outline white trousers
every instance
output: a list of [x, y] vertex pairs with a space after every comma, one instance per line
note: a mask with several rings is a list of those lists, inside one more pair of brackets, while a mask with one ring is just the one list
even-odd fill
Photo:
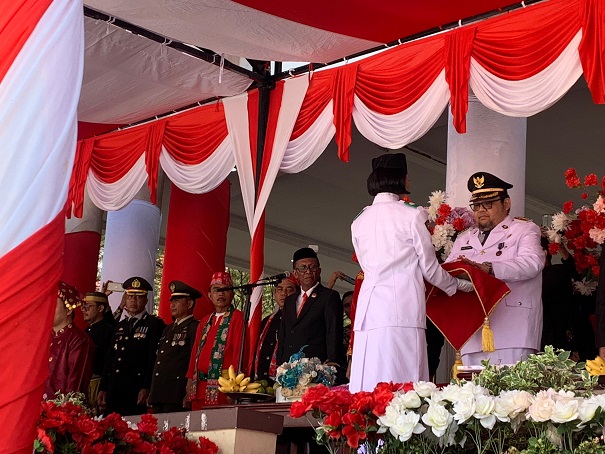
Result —
[[428, 380], [428, 363], [425, 330], [420, 328], [388, 327], [355, 331], [352, 360], [351, 375], [349, 386], [350, 392], [367, 391], [373, 391], [376, 385], [381, 382], [391, 382], [398, 383], [422, 381]]

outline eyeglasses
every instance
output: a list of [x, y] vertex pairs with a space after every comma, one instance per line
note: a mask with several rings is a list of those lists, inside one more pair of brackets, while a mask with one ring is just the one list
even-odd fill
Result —
[[303, 273], [303, 274], [309, 271], [313, 273], [318, 271], [319, 270], [319, 266], [315, 265], [301, 265], [295, 268], [299, 273]]
[[91, 308], [93, 307], [97, 307], [99, 305], [95, 304], [83, 304], [82, 303], [81, 308], [83, 311], [87, 311]]
[[470, 208], [474, 212], [478, 211], [482, 206], [485, 210], [487, 210], [491, 209], [494, 202], [497, 202], [501, 200], [497, 200], [495, 201], [490, 201], [473, 203], [469, 204]]

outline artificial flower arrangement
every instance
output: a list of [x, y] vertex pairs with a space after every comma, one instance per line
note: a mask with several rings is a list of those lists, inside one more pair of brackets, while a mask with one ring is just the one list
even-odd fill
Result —
[[446, 203], [447, 197], [445, 191], [433, 191], [429, 198], [429, 205], [427, 209], [429, 224], [429, 230], [431, 234], [433, 246], [443, 262], [447, 258], [451, 251], [454, 242], [458, 235], [465, 230], [476, 225], [473, 214], [467, 207], [457, 207], [453, 208]]
[[302, 396], [309, 387], [318, 384], [329, 386], [334, 384], [336, 376], [336, 368], [332, 366], [324, 364], [316, 357], [310, 358], [306, 358], [303, 351], [306, 346], [303, 346], [300, 351], [292, 355], [288, 361], [279, 366], [276, 372], [276, 381], [281, 387], [281, 394], [285, 397], [295, 397]]
[[593, 191], [594, 202], [585, 204], [574, 210], [574, 201], [568, 201], [564, 203], [562, 212], [553, 215], [551, 227], [547, 231], [548, 238], [551, 243], [549, 247], [549, 251], [553, 256], [559, 251], [560, 245], [565, 239], [568, 247], [573, 253], [576, 268], [582, 279], [573, 283], [575, 290], [584, 295], [589, 295], [596, 289], [599, 272], [599, 258], [601, 247], [605, 240], [605, 177], [601, 178], [600, 185], [596, 174], [586, 175], [582, 181], [573, 167], [564, 172], [567, 186], [573, 189], [582, 189], [581, 200], [589, 200], [589, 191]]
[[37, 438], [34, 442], [34, 453], [53, 454], [107, 454], [130, 453], [161, 454], [218, 454], [218, 446], [205, 437], [199, 437], [198, 441], [188, 440], [186, 429], [173, 427], [164, 431], [159, 432], [157, 420], [152, 414], [144, 414], [137, 425], [125, 421], [120, 415], [113, 413], [102, 419], [93, 417], [86, 406], [83, 394], [71, 393], [52, 400], [43, 402], [37, 428]]
[[346, 389], [321, 386], [310, 388], [303, 396], [302, 401], [293, 403], [291, 409], [291, 417], [301, 417], [312, 411], [322, 422], [316, 429], [316, 440], [334, 454], [345, 444], [352, 450], [362, 449], [365, 453], [478, 453], [552, 453], [562, 451], [576, 454], [605, 453], [602, 432], [605, 421], [605, 395], [593, 395], [592, 390], [596, 384], [596, 378], [569, 359], [569, 352], [555, 351], [548, 346], [543, 353], [532, 355], [525, 361], [512, 366], [497, 367], [484, 363], [485, 369], [471, 381], [454, 381], [449, 385], [440, 389], [430, 382], [407, 383], [403, 384], [379, 383], [372, 392], [360, 392], [352, 394]]

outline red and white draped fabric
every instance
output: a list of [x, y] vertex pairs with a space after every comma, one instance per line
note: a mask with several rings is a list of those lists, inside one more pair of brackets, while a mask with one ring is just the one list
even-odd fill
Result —
[[526, 117], [547, 109], [565, 94], [583, 72], [595, 103], [605, 103], [605, 6], [600, 0], [552, 0], [495, 18], [403, 45], [353, 63], [314, 74], [282, 164], [282, 171], [298, 172], [303, 167], [301, 156], [309, 158], [320, 154], [334, 134], [341, 159], [347, 162], [351, 137], [351, 119], [366, 138], [382, 147], [399, 148], [419, 138], [432, 126], [446, 106], [450, 103], [456, 129], [461, 133], [465, 132], [469, 88], [489, 108], [506, 115]]
[[83, 69], [83, 21], [81, 0], [15, 0], [3, 3], [0, 9], [0, 137], [2, 143], [2, 158], [0, 162], [0, 191], [3, 201], [0, 207], [0, 275], [0, 333], [0, 436], [3, 452], [31, 453], [43, 390], [48, 374], [50, 334], [57, 296], [57, 282], [61, 274], [64, 231], [64, 211], [76, 142], [76, 114]]

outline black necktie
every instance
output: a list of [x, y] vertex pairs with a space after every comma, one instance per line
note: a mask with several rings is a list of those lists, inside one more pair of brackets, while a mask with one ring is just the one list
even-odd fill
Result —
[[481, 245], [485, 245], [484, 244], [486, 240], [489, 235], [490, 231], [481, 231], [479, 234], [479, 238]]
[[131, 333], [138, 319], [135, 317], [131, 317], [129, 320], [129, 330]]

